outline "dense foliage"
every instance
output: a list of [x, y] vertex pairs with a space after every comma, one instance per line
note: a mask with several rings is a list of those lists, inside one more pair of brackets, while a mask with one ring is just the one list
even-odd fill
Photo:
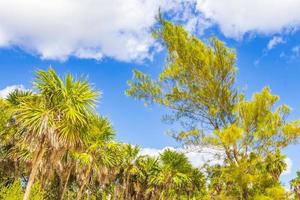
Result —
[[127, 95], [143, 100], [148, 104], [156, 103], [167, 107], [172, 112], [164, 119], [174, 123], [179, 122], [182, 126], [182, 130], [169, 132], [175, 139], [187, 146], [191, 146], [199, 151], [205, 148], [216, 154], [221, 162], [214, 164], [207, 163], [200, 169], [193, 167], [184, 154], [176, 151], [165, 150], [157, 157], [141, 155], [139, 147], [119, 142], [115, 139], [115, 132], [108, 119], [98, 114], [95, 110], [100, 93], [94, 90], [86, 79], [75, 79], [70, 73], [64, 77], [59, 77], [53, 69], [37, 71], [33, 91], [13, 91], [6, 99], [0, 99], [0, 199], [25, 199], [76, 199], [175, 200], [204, 199], [237, 200], [300, 199], [300, 174], [291, 181], [291, 192], [287, 191], [280, 182], [280, 176], [286, 168], [285, 157], [282, 152], [283, 148], [296, 142], [300, 134], [300, 121], [288, 121], [290, 109], [287, 105], [278, 105], [279, 96], [272, 95], [269, 88], [263, 88], [261, 92], [255, 93], [251, 99], [247, 99], [244, 93], [239, 91], [235, 84], [236, 69], [235, 65], [235, 53], [216, 38], [212, 38], [206, 43], [189, 34], [180, 26], [161, 20], [160, 26], [154, 35], [166, 47], [168, 54], [165, 67], [157, 80], [139, 71], [134, 71], [134, 78], [129, 83]]
[[94, 90], [86, 80], [76, 80], [69, 74], [62, 80], [52, 68], [47, 71], [38, 71], [34, 83], [36, 92], [14, 91], [5, 99], [0, 100], [1, 116], [0, 171], [1, 175], [0, 179], [1, 187], [0, 193], [1, 199], [146, 199], [159, 199], [198, 198], [205, 195], [205, 177], [198, 169], [193, 168], [183, 153], [167, 150], [158, 157], [140, 156], [139, 147], [121, 143], [114, 140], [114, 131], [109, 121], [105, 118], [97, 114], [94, 110], [99, 93]]

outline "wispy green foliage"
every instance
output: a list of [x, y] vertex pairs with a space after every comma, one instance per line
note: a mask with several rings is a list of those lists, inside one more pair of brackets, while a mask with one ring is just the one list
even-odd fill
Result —
[[157, 78], [153, 79], [139, 71], [134, 70], [134, 78], [130, 82], [126, 94], [149, 104], [156, 103], [167, 107], [173, 112], [164, 119], [174, 122], [180, 122], [184, 129], [170, 133], [173, 137], [187, 145], [196, 146], [200, 149], [204, 147], [215, 148], [220, 157], [224, 157], [223, 165], [210, 168], [210, 192], [214, 198], [229, 199], [275, 198], [273, 192], [277, 194], [279, 199], [284, 190], [280, 184], [279, 178], [286, 166], [281, 150], [285, 147], [296, 142], [300, 134], [300, 120], [292, 121], [287, 120], [291, 109], [285, 105], [277, 106], [279, 97], [271, 94], [269, 87], [263, 88], [261, 92], [255, 93], [251, 100], [245, 99], [245, 94], [239, 91], [235, 84], [235, 78], [237, 70], [235, 66], [235, 52], [218, 39], [214, 37], [204, 42], [188, 33], [182, 26], [173, 24], [161, 18], [159, 29], [154, 33], [168, 51], [168, 56], [163, 70]]
[[134, 79], [129, 82], [129, 88], [126, 92], [127, 95], [150, 102], [155, 102], [166, 106], [174, 110], [175, 114], [171, 118], [175, 120], [188, 118], [193, 119], [214, 128], [221, 128], [234, 121], [234, 117], [232, 113], [235, 104], [238, 100], [238, 95], [237, 91], [234, 87], [236, 70], [234, 66], [235, 59], [235, 55], [233, 51], [225, 46], [226, 45], [215, 38], [211, 38], [207, 44], [195, 37], [190, 35], [184, 30], [182, 26], [176, 26], [167, 21], [161, 20], [161, 27], [156, 34], [168, 50], [168, 56], [165, 68], [159, 76], [157, 80], [153, 80], [143, 73], [136, 70], [134, 72]]

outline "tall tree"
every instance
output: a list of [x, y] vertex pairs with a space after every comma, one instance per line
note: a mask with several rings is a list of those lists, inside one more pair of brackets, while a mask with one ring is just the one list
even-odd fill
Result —
[[78, 173], [81, 178], [81, 186], [79, 191], [77, 195], [77, 199], [80, 200], [82, 197], [85, 187], [90, 183], [92, 178], [96, 178], [101, 183], [101, 177], [104, 171], [115, 166], [119, 158], [117, 154], [120, 152], [119, 144], [112, 141], [114, 135], [114, 131], [111, 125], [107, 119], [99, 116], [94, 116], [90, 122], [90, 127], [87, 132], [88, 132], [88, 138], [85, 142], [85, 147], [83, 152], [74, 153], [75, 155], [80, 164], [81, 165], [77, 165], [77, 169]]
[[[255, 93], [251, 100], [247, 100], [244, 93], [239, 92], [235, 84], [236, 69], [235, 64], [235, 52], [213, 36], [209, 41], [205, 42], [187, 33], [182, 26], [173, 24], [161, 18], [160, 28], [154, 33], [168, 51], [167, 63], [156, 81], [140, 71], [135, 70], [133, 80], [129, 81], [129, 87], [125, 94], [142, 100], [149, 104], [156, 103], [168, 107], [173, 113], [165, 118], [171, 122], [180, 122], [184, 129], [171, 134], [178, 140], [188, 145], [193, 145], [201, 148], [206, 147], [219, 149], [218, 154], [225, 157], [223, 166], [227, 169], [236, 170], [243, 176], [244, 165], [256, 161], [258, 166], [269, 159], [273, 161], [279, 160], [272, 153], [277, 151], [279, 156], [281, 149], [297, 141], [300, 134], [300, 120], [292, 121], [287, 120], [290, 110], [289, 106], [283, 105], [276, 107], [279, 97], [271, 94], [270, 88], [263, 88], [261, 92]], [[284, 166], [280, 165], [277, 171], [269, 164], [268, 172], [264, 166], [261, 170], [253, 171], [254, 175], [262, 172], [271, 174], [275, 177], [274, 181], [277, 182]], [[241, 184], [239, 190], [241, 198], [245, 199], [249, 197], [248, 189], [253, 186]], [[257, 159], [252, 158], [251, 155], [256, 155]]]
[[34, 83], [37, 93], [21, 99], [18, 106], [16, 106], [14, 114], [19, 129], [17, 134], [20, 138], [19, 142], [28, 144], [29, 150], [32, 154], [32, 167], [24, 196], [24, 200], [28, 200], [29, 198], [30, 192], [39, 168], [41, 166], [45, 152], [51, 149], [57, 149], [61, 148], [64, 150], [80, 145], [86, 137], [86, 132], [90, 115], [94, 107], [94, 105], [98, 96], [98, 93], [92, 89], [86, 80], [76, 80], [69, 74], [62, 80], [51, 67], [48, 71], [37, 71]]
[[294, 179], [291, 180], [290, 184], [291, 190], [292, 188], [293, 194], [295, 199], [300, 199], [300, 173], [298, 170], [297, 175]]
[[[175, 151], [170, 150], [166, 150], [160, 154], [160, 169], [155, 177], [153, 175], [151, 182], [155, 184], [157, 192], [159, 192], [159, 199], [173, 199], [184, 198], [188, 199], [193, 197], [193, 196], [198, 198], [202, 197], [201, 192], [205, 187], [203, 174], [198, 171], [192, 167], [187, 158], [183, 153], [179, 153]], [[195, 183], [195, 178], [200, 178], [198, 179]], [[192, 191], [188, 189], [194, 187]]]

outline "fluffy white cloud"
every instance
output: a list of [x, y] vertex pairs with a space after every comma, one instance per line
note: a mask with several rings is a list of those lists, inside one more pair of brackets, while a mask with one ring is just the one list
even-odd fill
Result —
[[8, 86], [1, 90], [0, 91], [0, 98], [5, 98], [9, 95], [8, 94], [15, 90], [26, 90], [24, 86], [22, 85], [10, 85], [12, 86]]
[[300, 23], [299, 0], [212, 0], [85, 0], [46, 0], [42, 1], [36, 0], [2, 0], [0, 4], [0, 47], [18, 46], [28, 52], [36, 54], [45, 59], [55, 59], [64, 60], [72, 56], [80, 58], [90, 58], [99, 60], [104, 57], [108, 57], [123, 61], [140, 61], [151, 57], [158, 48], [154, 40], [151, 36], [151, 29], [155, 24], [155, 18], [159, 9], [174, 21], [180, 22], [191, 32], [200, 34], [214, 24], [218, 24], [225, 36], [239, 38], [248, 32], [255, 32], [267, 34], [297, 28]]
[[140, 60], [151, 57], [151, 50], [155, 43], [151, 36], [150, 29], [155, 23], [155, 19], [160, 7], [162, 11], [175, 12], [181, 9], [179, 5], [182, 0], [108, 0], [46, 0], [42, 1], [36, 0], [10, 0], [8, 1], [0, 1], [0, 47], [13, 46], [18, 46], [32, 53], [38, 54], [45, 59], [55, 59], [64, 60], [71, 56], [75, 56], [81, 58], [87, 58], [100, 59], [105, 56], [124, 61]]
[[268, 42], [267, 49], [270, 50], [274, 48], [274, 47], [285, 42], [283, 38], [279, 36], [275, 36]]
[[[169, 147], [166, 147], [162, 149], [150, 148], [142, 148], [140, 152], [140, 155], [147, 155], [157, 157], [161, 153], [167, 149], [169, 149], [180, 152], [184, 153], [187, 157], [188, 159], [194, 167], [200, 167], [204, 165], [202, 164], [208, 163], [212, 165], [217, 164], [222, 164], [222, 160], [221, 156], [223, 155], [222, 151], [217, 149], [206, 147], [208, 148], [197, 149], [196, 147], [195, 149], [191, 148], [190, 149]], [[291, 174], [292, 168], [292, 160], [288, 157], [286, 157], [284, 161], [287, 165], [287, 166], [286, 170], [282, 173], [283, 176]]]
[[204, 14], [204, 16], [218, 24], [222, 32], [228, 37], [241, 38], [246, 32], [255, 32], [265, 34], [270, 34], [276, 32], [298, 28], [300, 21], [300, 14], [299, 10], [300, 4], [299, 0], [235, 0], [197, 0], [197, 9]]
[[200, 151], [196, 149], [186, 149], [180, 148], [166, 147], [162, 149], [149, 148], [145, 148], [141, 149], [140, 155], [159, 156], [159, 154], [163, 152], [164, 150], [169, 149], [180, 152], [184, 153], [194, 167], [200, 167], [204, 164], [206, 163], [215, 164], [222, 164], [222, 159], [218, 156], [222, 155], [222, 151], [211, 148], [204, 148]]

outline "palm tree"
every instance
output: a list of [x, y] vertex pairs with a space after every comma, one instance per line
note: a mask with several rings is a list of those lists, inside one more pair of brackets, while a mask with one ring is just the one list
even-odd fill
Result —
[[105, 118], [101, 117], [95, 114], [91, 119], [88, 131], [88, 137], [85, 141], [84, 152], [77, 153], [77, 160], [81, 161], [81, 165], [80, 167], [83, 171], [81, 179], [82, 179], [82, 183], [79, 191], [77, 195], [77, 200], [81, 199], [85, 186], [89, 183], [92, 176], [96, 177], [99, 180], [101, 180], [101, 177], [108, 167], [109, 168], [115, 166], [118, 160], [118, 156], [116, 154], [120, 152], [118, 143], [112, 142], [114, 135], [114, 131], [109, 121]]
[[16, 105], [18, 105], [21, 98], [25, 98], [26, 96], [31, 95], [31, 92], [25, 91], [16, 90], [11, 92], [6, 99], [0, 99], [0, 142], [1, 140], [0, 147], [0, 155], [2, 172], [1, 177], [6, 175], [11, 174], [10, 177], [14, 179], [18, 178], [24, 174], [27, 166], [31, 158], [30, 152], [23, 145], [19, 145], [17, 142], [18, 139], [15, 134], [17, 128], [15, 120], [15, 116], [13, 115], [13, 111]]
[[188, 161], [187, 157], [182, 153], [181, 153], [167, 149], [164, 152], [160, 154], [161, 168], [157, 176], [153, 177], [152, 182], [158, 186], [156, 190], [160, 192], [160, 198], [167, 199], [175, 199], [179, 197], [183, 194], [188, 194], [184, 191], [186, 187], [190, 187], [192, 182], [189, 174], [192, 170], [192, 165]]
[[133, 189], [133, 185], [131, 183], [131, 178], [134, 174], [134, 172], [135, 162], [138, 157], [138, 154], [140, 150], [140, 146], [134, 146], [129, 144], [125, 144], [124, 146], [123, 144], [122, 150], [124, 154], [122, 166], [121, 166], [119, 175], [118, 176], [119, 187], [117, 189], [119, 190], [115, 193], [119, 193], [116, 195], [123, 199], [128, 199], [130, 195], [130, 191]]
[[158, 173], [160, 169], [159, 166], [159, 162], [158, 158], [147, 156], [141, 156], [139, 157], [138, 157], [135, 163], [135, 167], [133, 171], [134, 171], [135, 179], [134, 187], [136, 195], [135, 199], [151, 199], [153, 193], [155, 189], [155, 185], [151, 184], [150, 180], [152, 179], [150, 178], [157, 176]]
[[[28, 200], [31, 193], [31, 188], [37, 178], [46, 198], [65, 199], [65, 198], [82, 199], [86, 196], [94, 198], [109, 199], [130, 199], [134, 200], [143, 199], [147, 200], [166, 199], [197, 199], [201, 197], [204, 187], [203, 175], [198, 169], [194, 169], [187, 159], [184, 154], [169, 150], [164, 151], [159, 157], [139, 156], [139, 147], [114, 141], [114, 131], [111, 124], [107, 119], [96, 114], [94, 108], [98, 94], [90, 86], [85, 79], [75, 79], [69, 74], [62, 80], [52, 68], [47, 71], [38, 71], [34, 84], [35, 88], [34, 92], [16, 90], [10, 94], [6, 100], [0, 99], [0, 150], [1, 162], [5, 157], [10, 162], [4, 167], [15, 165], [13, 179], [29, 174], [25, 190], [24, 200]], [[18, 168], [21, 163], [25, 167]]]
[[196, 199], [205, 196], [206, 194], [205, 176], [204, 175], [199, 169], [195, 168], [194, 168], [190, 171], [189, 176], [191, 180], [191, 184], [185, 188], [185, 190], [188, 194], [188, 199], [194, 198]]
[[51, 67], [48, 71], [39, 70], [36, 74], [36, 78], [34, 82], [37, 93], [29, 95], [21, 99], [19, 104], [15, 109], [14, 115], [19, 129], [17, 133], [20, 138], [19, 142], [28, 144], [29, 149], [32, 154], [32, 166], [28, 182], [25, 191], [24, 200], [28, 200], [30, 192], [39, 168], [41, 166], [45, 152], [53, 148], [64, 151], [73, 147], [81, 145], [86, 137], [86, 132], [88, 125], [90, 115], [94, 107], [98, 94], [90, 86], [85, 79], [75, 80], [69, 73], [63, 81]]
[[300, 199], [300, 173], [298, 170], [297, 175], [294, 179], [291, 180], [290, 185], [291, 188], [294, 194], [294, 198], [296, 199]]

